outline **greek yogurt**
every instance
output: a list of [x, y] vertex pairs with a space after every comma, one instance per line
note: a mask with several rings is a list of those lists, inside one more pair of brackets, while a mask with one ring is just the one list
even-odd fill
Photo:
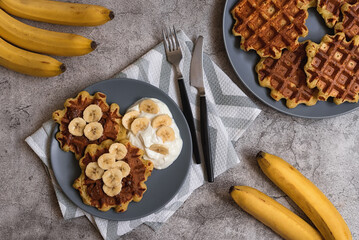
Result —
[[[144, 159], [152, 161], [155, 169], [164, 169], [171, 165], [175, 161], [179, 155], [182, 149], [183, 143], [179, 130], [173, 118], [172, 114], [166, 104], [159, 100], [154, 98], [143, 98], [136, 102], [128, 109], [126, 113], [133, 111], [137, 111], [141, 114], [136, 118], [145, 118], [149, 119], [149, 123], [147, 128], [134, 134], [131, 130], [128, 133], [128, 138], [131, 143], [135, 146], [139, 148], [144, 150]], [[156, 135], [158, 128], [154, 128], [151, 123], [154, 118], [160, 115], [165, 115], [163, 114], [167, 114], [172, 120], [171, 124], [168, 127], [172, 128], [174, 132], [174, 141], [164, 141], [161, 137]], [[147, 99], [152, 100], [158, 107], [158, 113], [154, 114], [143, 111], [140, 111], [140, 103]], [[149, 148], [155, 144], [164, 145], [169, 151], [164, 154], [152, 150]]]

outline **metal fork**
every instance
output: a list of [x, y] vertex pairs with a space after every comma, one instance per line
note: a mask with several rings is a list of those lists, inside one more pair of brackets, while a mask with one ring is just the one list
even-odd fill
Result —
[[173, 31], [171, 28], [166, 28], [168, 29], [162, 31], [164, 40], [164, 46], [166, 54], [167, 60], [169, 62], [174, 66], [177, 80], [180, 92], [183, 113], [186, 119], [190, 129], [192, 140], [193, 149], [193, 153], [195, 160], [197, 164], [201, 163], [197, 138], [193, 116], [184, 82], [183, 76], [179, 66], [182, 59], [182, 54], [181, 47], [178, 40], [175, 27], [173, 27]]

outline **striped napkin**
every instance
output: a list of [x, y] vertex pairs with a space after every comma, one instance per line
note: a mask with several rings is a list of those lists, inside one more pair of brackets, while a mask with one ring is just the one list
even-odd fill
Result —
[[[204, 53], [204, 73], [208, 112], [209, 130], [214, 166], [214, 175], [217, 176], [240, 162], [231, 142], [237, 140], [258, 115], [260, 111], [255, 105], [228, 77], [208, 56]], [[178, 193], [167, 205], [157, 212], [141, 219], [129, 221], [111, 221], [92, 216], [78, 208], [66, 197], [57, 184], [51, 168], [49, 156], [49, 149], [51, 134], [56, 125], [52, 120], [44, 123], [39, 130], [25, 140], [43, 162], [54, 186], [56, 195], [63, 215], [65, 219], [73, 218], [85, 215], [99, 230], [104, 239], [109, 240], [117, 239], [122, 235], [127, 233], [143, 223], [156, 230], [173, 215], [178, 208], [186, 201], [193, 191], [205, 183], [203, 168], [192, 161], [187, 179]], [[179, 103], [179, 96], [173, 68], [166, 60], [163, 43], [161, 43], [120, 73], [113, 77], [124, 77], [146, 81], [166, 92], [173, 100]], [[180, 66], [184, 75], [187, 90], [197, 126], [199, 126], [199, 104], [197, 98], [197, 90], [189, 85], [189, 74], [193, 43], [181, 30], [178, 35], [183, 54], [183, 60]]]

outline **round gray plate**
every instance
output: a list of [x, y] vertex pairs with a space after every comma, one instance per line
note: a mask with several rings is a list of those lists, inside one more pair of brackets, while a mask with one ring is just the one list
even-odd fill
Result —
[[103, 81], [86, 88], [85, 90], [92, 94], [99, 91], [107, 94], [107, 103], [117, 103], [120, 107], [120, 113], [123, 115], [127, 108], [136, 101], [144, 97], [151, 97], [156, 98], [164, 102], [170, 109], [181, 133], [183, 141], [183, 147], [181, 153], [176, 161], [166, 169], [162, 170], [158, 170], [154, 169], [146, 184], [148, 189], [144, 194], [143, 198], [139, 203], [133, 202], [130, 203], [126, 212], [121, 213], [117, 213], [112, 209], [106, 212], [99, 211], [97, 208], [86, 205], [83, 203], [78, 191], [72, 187], [73, 182], [81, 173], [78, 162], [75, 158], [73, 153], [62, 151], [55, 137], [58, 127], [54, 129], [51, 145], [51, 163], [57, 181], [65, 194], [71, 200], [79, 207], [85, 211], [95, 216], [106, 219], [121, 221], [137, 219], [148, 215], [160, 209], [172, 199], [182, 186], [187, 175], [191, 161], [192, 151], [192, 142], [189, 129], [186, 121], [181, 111], [174, 101], [165, 93], [159, 89], [145, 82], [136, 80], [120, 78]]
[[[223, 18], [223, 35], [227, 54], [234, 69], [237, 75], [245, 86], [258, 98], [264, 103], [273, 108], [281, 112], [294, 116], [308, 118], [323, 118], [332, 117], [346, 113], [353, 110], [359, 106], [359, 104], [351, 103], [344, 103], [340, 105], [337, 105], [330, 101], [326, 102], [319, 101], [316, 105], [309, 107], [303, 104], [298, 105], [295, 109], [290, 109], [286, 107], [284, 98], [278, 102], [270, 97], [270, 90], [259, 85], [257, 78], [257, 74], [255, 71], [255, 66], [260, 59], [254, 50], [247, 52], [240, 49], [240, 37], [235, 37], [232, 33], [232, 29], [234, 21], [230, 12], [238, 1], [239, 0], [227, 0], [225, 6]], [[324, 21], [314, 7], [309, 10], [309, 16], [306, 22], [309, 32], [307, 37], [298, 39], [302, 41], [309, 39], [315, 42], [319, 43], [325, 34], [333, 34], [333, 30], [326, 27]]]

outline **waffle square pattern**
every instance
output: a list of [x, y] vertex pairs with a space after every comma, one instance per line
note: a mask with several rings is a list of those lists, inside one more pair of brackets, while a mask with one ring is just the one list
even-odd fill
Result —
[[347, 3], [344, 4], [341, 9], [343, 16], [342, 22], [337, 23], [335, 26], [335, 31], [338, 32], [344, 32], [345, 36], [350, 39], [359, 34], [359, 2], [356, 2], [358, 3], [352, 5]]
[[282, 56], [278, 59], [266, 58], [262, 58], [256, 67], [256, 72], [257, 70], [260, 85], [271, 89], [271, 97], [278, 101], [283, 98], [286, 99], [286, 106], [289, 108], [295, 108], [298, 104], [303, 103], [309, 106], [316, 104], [317, 100], [317, 88], [312, 89], [307, 86], [306, 77], [304, 70], [304, 66], [307, 60], [306, 55], [306, 47], [309, 41], [305, 42], [301, 43], [297, 50], [293, 51], [284, 50]]
[[305, 67], [305, 69], [307, 76], [307, 83], [310, 88], [318, 87], [319, 91], [318, 99], [325, 101], [329, 97], [334, 97], [334, 101], [336, 104], [340, 104], [346, 101], [349, 102], [358, 102], [359, 84], [359, 36], [355, 36], [351, 41], [347, 42], [344, 33], [338, 33], [333, 36], [325, 35], [320, 44], [310, 42], [306, 49], [307, 51], [308, 61]]
[[235, 36], [241, 36], [241, 48], [247, 51], [254, 49], [260, 57], [271, 57], [277, 59], [281, 56], [282, 49], [287, 48], [292, 51], [296, 50], [299, 45], [298, 40], [299, 37], [306, 36], [308, 32], [305, 22], [308, 16], [307, 8], [313, 5], [311, 2], [302, 3], [297, 0], [241, 0], [232, 10], [232, 14], [235, 20], [234, 26], [232, 30]]
[[324, 19], [326, 24], [329, 28], [333, 28], [339, 19], [340, 17], [340, 13], [341, 7], [346, 3], [350, 3], [352, 4], [358, 1], [356, 0], [318, 0], [317, 7], [317, 11], [321, 14]]

